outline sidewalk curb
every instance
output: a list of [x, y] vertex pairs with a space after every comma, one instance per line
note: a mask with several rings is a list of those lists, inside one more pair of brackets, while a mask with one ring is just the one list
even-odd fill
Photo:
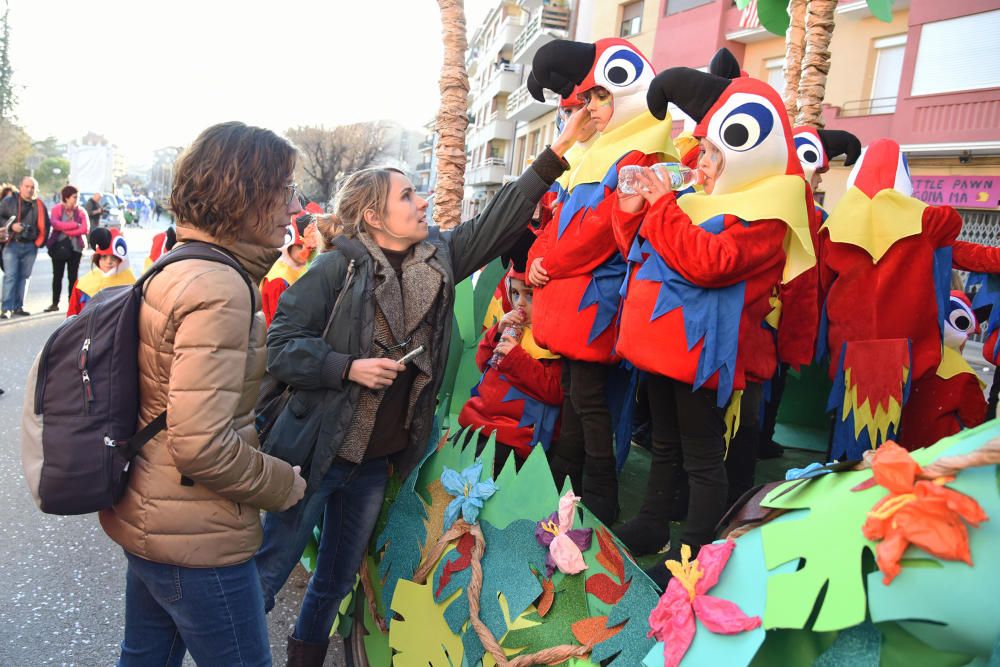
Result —
[[58, 317], [66, 318], [65, 312], [55, 312], [51, 313], [42, 313], [25, 317], [17, 317], [16, 319], [0, 320], [0, 329], [24, 323], [33, 323], [42, 320], [50, 319]]

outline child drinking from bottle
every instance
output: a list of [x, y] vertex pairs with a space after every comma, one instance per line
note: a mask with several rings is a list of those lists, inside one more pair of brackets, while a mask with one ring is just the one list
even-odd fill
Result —
[[483, 447], [490, 433], [496, 432], [494, 475], [498, 475], [512, 451], [518, 468], [538, 444], [547, 450], [556, 434], [563, 394], [561, 384], [561, 364], [558, 356], [536, 344], [531, 330], [533, 289], [525, 282], [525, 268], [527, 253], [535, 237], [529, 229], [511, 252], [511, 268], [504, 280], [512, 307], [498, 322], [484, 333], [475, 359], [483, 375], [457, 419], [462, 427], [482, 428], [479, 447]]

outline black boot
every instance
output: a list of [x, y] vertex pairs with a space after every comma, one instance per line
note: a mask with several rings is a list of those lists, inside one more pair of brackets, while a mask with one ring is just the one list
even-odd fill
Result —
[[655, 455], [659, 448], [654, 442], [654, 457], [650, 466], [645, 497], [637, 516], [617, 529], [615, 533], [635, 557], [658, 553], [666, 547], [670, 539], [670, 525], [671, 515], [678, 500], [676, 496], [679, 489], [678, 465]]
[[620, 512], [616, 463], [615, 458], [605, 458], [587, 457], [584, 465], [583, 476], [583, 490], [581, 495], [583, 503], [597, 519], [610, 528], [617, 519]]
[[323, 667], [329, 644], [328, 640], [322, 643], [310, 643], [299, 640], [290, 635], [287, 637], [287, 667]]
[[583, 489], [583, 474], [582, 465], [571, 461], [550, 451], [549, 456], [549, 466], [557, 489], [561, 494], [566, 477], [569, 477], [574, 493], [581, 494]]

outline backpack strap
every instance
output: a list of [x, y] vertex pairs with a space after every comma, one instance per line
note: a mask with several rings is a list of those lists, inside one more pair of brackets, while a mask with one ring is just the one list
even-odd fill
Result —
[[[183, 244], [162, 255], [137, 281], [136, 288], [141, 291], [146, 282], [162, 271], [168, 265], [188, 259], [200, 259], [228, 265], [238, 273], [246, 284], [250, 293], [251, 313], [250, 326], [252, 330], [255, 313], [255, 295], [252, 281], [248, 273], [230, 253], [220, 246], [202, 241], [191, 241]], [[163, 411], [154, 419], [127, 441], [118, 441], [111, 444], [121, 448], [121, 455], [130, 462], [150, 440], [166, 428], [167, 422], [167, 411]]]

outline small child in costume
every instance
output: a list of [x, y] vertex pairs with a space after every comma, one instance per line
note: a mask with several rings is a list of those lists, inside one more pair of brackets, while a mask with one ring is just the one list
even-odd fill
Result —
[[146, 259], [144, 265], [144, 271], [147, 271], [159, 257], [168, 252], [173, 248], [177, 241], [176, 232], [174, 226], [169, 226], [165, 231], [154, 235], [149, 255]]
[[261, 283], [262, 308], [268, 327], [276, 311], [281, 294], [291, 286], [306, 270], [315, 245], [315, 234], [306, 234], [307, 228], [314, 226], [313, 215], [304, 213], [286, 228], [285, 243], [281, 248], [281, 254]]
[[950, 296], [950, 309], [943, 323], [943, 348], [942, 357], [934, 375], [923, 382], [914, 385], [902, 412], [902, 420], [905, 426], [900, 433], [900, 444], [910, 451], [931, 445], [963, 429], [978, 426], [986, 420], [987, 404], [983, 391], [985, 385], [961, 354], [969, 335], [979, 332], [979, 321], [987, 317], [990, 306], [974, 310], [971, 302], [964, 292], [953, 290]]
[[[533, 289], [525, 281], [526, 255], [535, 237], [529, 229], [511, 252], [511, 268], [504, 280], [512, 308], [483, 335], [475, 360], [483, 375], [457, 418], [461, 427], [481, 428], [482, 443], [491, 432], [496, 432], [494, 475], [499, 473], [512, 451], [518, 468], [537, 444], [547, 450], [556, 434], [563, 396], [560, 357], [535, 344], [531, 326]], [[511, 325], [524, 328], [519, 340], [502, 333]], [[502, 356], [494, 368], [491, 360], [498, 351]]]
[[91, 246], [94, 250], [92, 260], [93, 268], [76, 282], [71, 294], [67, 317], [80, 313], [88, 302], [104, 288], [134, 284], [136, 279], [129, 266], [127, 255], [127, 242], [117, 229], [99, 227], [92, 230], [89, 236]]

